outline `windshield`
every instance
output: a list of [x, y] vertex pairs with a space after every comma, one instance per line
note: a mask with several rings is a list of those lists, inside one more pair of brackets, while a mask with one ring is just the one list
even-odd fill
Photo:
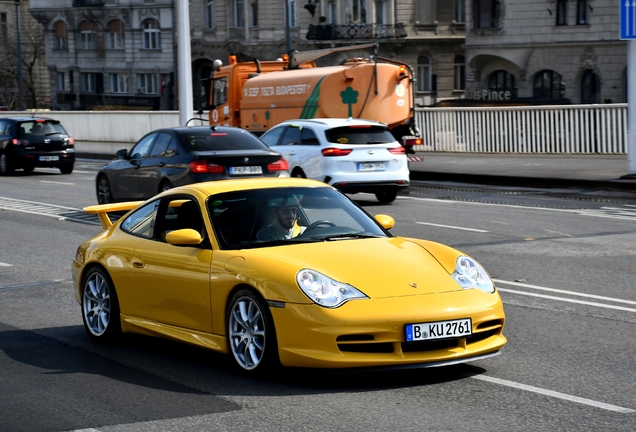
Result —
[[36, 135], [44, 136], [47, 135], [63, 134], [65, 135], [67, 134], [65, 130], [62, 126], [59, 121], [49, 120], [36, 120], [32, 121], [26, 121], [20, 123], [20, 127], [21, 137], [26, 137]]
[[333, 128], [325, 131], [327, 139], [330, 143], [347, 144], [369, 144], [392, 143], [396, 141], [391, 133], [386, 127], [380, 126], [369, 126], [364, 125], [360, 126], [349, 126]]
[[236, 249], [266, 247], [287, 244], [327, 241], [342, 241], [355, 238], [376, 237], [385, 237], [390, 236], [371, 216], [341, 193], [331, 188], [276, 188], [230, 192], [211, 196], [207, 204], [216, 235], [223, 249]]
[[235, 150], [249, 150], [260, 149], [265, 150], [269, 148], [266, 145], [251, 133], [247, 131], [239, 129], [233, 129], [215, 130], [207, 127], [197, 130], [182, 132], [183, 143], [189, 151], [212, 151]]

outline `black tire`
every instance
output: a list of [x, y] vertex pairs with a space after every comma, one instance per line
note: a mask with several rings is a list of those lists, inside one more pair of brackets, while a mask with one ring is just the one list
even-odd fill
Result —
[[261, 297], [250, 289], [244, 288], [236, 292], [230, 300], [226, 320], [228, 346], [235, 364], [243, 375], [254, 377], [262, 377], [264, 373], [280, 366], [275, 328], [273, 320], [267, 304]]
[[291, 177], [300, 178], [306, 178], [306, 176], [302, 169], [298, 168], [296, 169], [295, 169], [291, 176]]
[[390, 203], [394, 201], [396, 199], [397, 195], [397, 190], [391, 190], [389, 191], [385, 191], [376, 193], [375, 195], [379, 202], [384, 203]]
[[0, 154], [0, 175], [9, 175], [13, 173], [14, 169], [13, 163], [12, 162], [10, 158], [5, 153], [1, 153], [3, 154]]
[[170, 181], [166, 180], [165, 180], [161, 182], [159, 188], [158, 193], [161, 193], [170, 189], [173, 187]]
[[23, 167], [23, 171], [26, 173], [30, 173], [34, 171], [35, 167], [31, 165], [27, 165]]
[[59, 169], [62, 174], [70, 174], [73, 172], [74, 166], [75, 165], [63, 165], [65, 166], [60, 166]]
[[114, 201], [111, 190], [109, 182], [105, 175], [101, 175], [97, 180], [96, 184], [96, 188], [97, 200], [99, 204], [106, 204], [113, 203]]
[[120, 310], [116, 291], [113, 283], [110, 277], [106, 271], [98, 267], [94, 267], [88, 271], [84, 278], [82, 283], [81, 304], [82, 316], [85, 328], [88, 334], [94, 341], [102, 343], [107, 342], [111, 342], [118, 338], [121, 334]]

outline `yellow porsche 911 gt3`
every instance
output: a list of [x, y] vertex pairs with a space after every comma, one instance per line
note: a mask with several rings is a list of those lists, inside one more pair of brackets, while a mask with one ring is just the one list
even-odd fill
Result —
[[[256, 374], [275, 366], [335, 368], [439, 366], [476, 360], [496, 355], [507, 341], [502, 334], [505, 318], [502, 302], [488, 273], [476, 260], [448, 246], [429, 241], [390, 235], [395, 220], [386, 214], [373, 217], [336, 189], [323, 183], [304, 179], [269, 179], [262, 178], [197, 183], [168, 190], [147, 201], [99, 205], [85, 208], [86, 212], [98, 215], [104, 231], [78, 248], [72, 267], [76, 295], [88, 335], [96, 341], [108, 341], [125, 332], [170, 338], [232, 355], [241, 372]], [[109, 213], [131, 210], [113, 224]]]

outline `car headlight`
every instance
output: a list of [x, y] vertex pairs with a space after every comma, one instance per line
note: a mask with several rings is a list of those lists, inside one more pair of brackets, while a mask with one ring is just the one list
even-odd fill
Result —
[[335, 308], [352, 299], [363, 299], [368, 297], [360, 291], [350, 285], [339, 282], [313, 270], [303, 269], [298, 272], [296, 276], [297, 283], [301, 289], [312, 301], [321, 306], [329, 308]]
[[486, 271], [478, 262], [471, 258], [466, 256], [459, 256], [456, 261], [455, 272], [451, 275], [460, 286], [464, 289], [479, 289], [487, 293], [493, 293], [495, 289], [494, 284], [492, 280]]

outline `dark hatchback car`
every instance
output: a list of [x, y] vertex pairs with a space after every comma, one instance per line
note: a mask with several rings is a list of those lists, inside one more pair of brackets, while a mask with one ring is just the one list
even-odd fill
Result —
[[99, 171], [96, 178], [97, 199], [100, 204], [133, 200], [144, 200], [172, 187], [199, 182], [234, 178], [257, 177], [289, 177], [288, 164], [281, 154], [272, 150], [250, 132], [239, 128], [210, 126], [195, 126], [158, 129], [145, 135], [130, 151], [124, 149], [117, 152], [116, 158]]
[[43, 117], [9, 117], [0, 119], [0, 175], [6, 175], [11, 173], [16, 169], [22, 169], [26, 172], [31, 172], [37, 167], [51, 167], [58, 168], [62, 174], [70, 174], [73, 170], [75, 159], [74, 139], [70, 137], [59, 121]]

